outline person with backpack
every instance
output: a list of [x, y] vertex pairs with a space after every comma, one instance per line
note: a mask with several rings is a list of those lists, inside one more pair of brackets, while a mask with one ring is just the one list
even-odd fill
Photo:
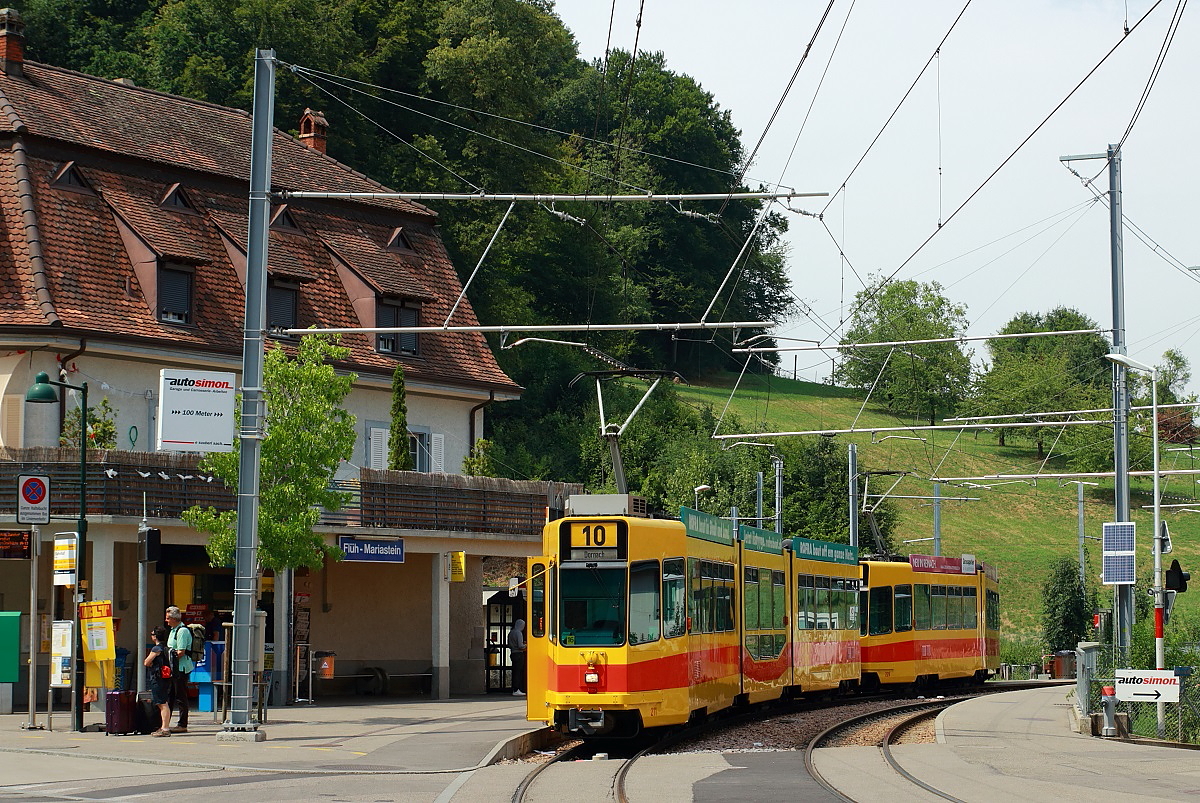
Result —
[[166, 608], [165, 619], [169, 632], [167, 645], [172, 672], [171, 683], [171, 708], [178, 710], [177, 724], [168, 730], [172, 733], [186, 733], [188, 726], [189, 703], [188, 698], [188, 686], [190, 675], [195, 663], [192, 658], [193, 636], [189, 627], [183, 624], [181, 610], [176, 605]]

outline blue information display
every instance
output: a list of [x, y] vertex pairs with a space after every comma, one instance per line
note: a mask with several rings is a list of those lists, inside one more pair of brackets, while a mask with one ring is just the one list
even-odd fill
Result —
[[362, 539], [357, 539], [351, 536], [339, 536], [338, 545], [344, 552], [346, 561], [372, 562], [387, 562], [404, 563], [404, 540]]

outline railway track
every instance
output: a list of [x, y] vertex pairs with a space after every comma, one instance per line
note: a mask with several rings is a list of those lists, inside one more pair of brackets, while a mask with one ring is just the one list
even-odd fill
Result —
[[[580, 744], [558, 754], [533, 769], [512, 794], [512, 803], [527, 803], [554, 798], [533, 793], [534, 788], [553, 789], [560, 797], [564, 787], [580, 792], [604, 793], [620, 803], [628, 803], [627, 780], [635, 763], [647, 755], [674, 752], [689, 752], [689, 746], [704, 750], [735, 748], [746, 739], [738, 735], [741, 728], [762, 740], [761, 730], [769, 719], [782, 722], [802, 736], [812, 728], [805, 729], [805, 717], [838, 716], [838, 708], [848, 703], [860, 706], [884, 706], [843, 719], [800, 742], [774, 748], [803, 750], [805, 765], [817, 784], [841, 800], [851, 800], [830, 785], [814, 765], [813, 752], [822, 747], [840, 744], [873, 744], [892, 772], [941, 799], [956, 800], [909, 775], [891, 754], [890, 749], [896, 738], [921, 719], [933, 717], [947, 707], [976, 696], [1025, 688], [1024, 684], [1010, 683], [1002, 687], [984, 688], [943, 698], [898, 704], [896, 695], [851, 698], [838, 703], [805, 701], [752, 710], [681, 729], [636, 743], [627, 740]], [[865, 741], [862, 732], [868, 725], [880, 733]], [[601, 755], [608, 760], [583, 761]]]
[[812, 740], [805, 750], [804, 761], [807, 772], [822, 787], [840, 800], [854, 801], [824, 777], [818, 768], [814, 753], [821, 748], [852, 745], [863, 746], [870, 744], [878, 748], [881, 760], [897, 775], [905, 781], [941, 799], [962, 803], [960, 799], [930, 785], [908, 772], [895, 757], [891, 749], [901, 736], [917, 725], [935, 717], [944, 710], [966, 698], [950, 700], [930, 700], [869, 713], [854, 717], [828, 728]]

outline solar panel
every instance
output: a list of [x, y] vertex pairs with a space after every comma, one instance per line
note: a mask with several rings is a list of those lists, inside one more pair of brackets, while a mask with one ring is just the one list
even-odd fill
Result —
[[1102, 545], [1104, 553], [1117, 552], [1133, 552], [1135, 547], [1136, 524], [1131, 522], [1125, 523], [1104, 523], [1102, 532], [1103, 538]]
[[1102, 557], [1102, 583], [1107, 585], [1126, 584], [1134, 584], [1136, 579], [1135, 574], [1135, 557], [1131, 554], [1123, 554], [1119, 555], [1105, 554]]
[[1102, 583], [1107, 585], [1134, 584], [1136, 580], [1135, 547], [1136, 524], [1128, 522], [1104, 523], [1102, 531]]

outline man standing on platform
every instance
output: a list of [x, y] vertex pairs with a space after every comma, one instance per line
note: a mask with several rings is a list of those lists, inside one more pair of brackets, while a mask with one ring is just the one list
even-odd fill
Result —
[[166, 609], [165, 620], [169, 631], [167, 646], [172, 669], [171, 688], [171, 708], [178, 710], [177, 725], [170, 728], [170, 733], [187, 733], [189, 707], [188, 696], [188, 686], [190, 674], [194, 667], [194, 663], [190, 655], [192, 644], [192, 634], [182, 621], [182, 611], [176, 606], [171, 606]]

